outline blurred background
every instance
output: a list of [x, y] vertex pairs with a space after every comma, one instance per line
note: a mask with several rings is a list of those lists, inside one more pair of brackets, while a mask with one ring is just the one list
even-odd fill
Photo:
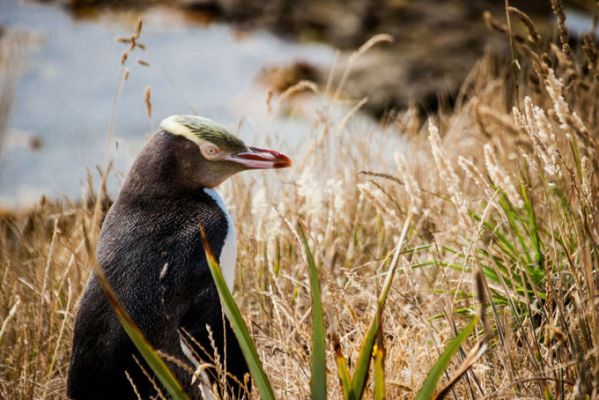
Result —
[[[167, 115], [189, 113], [200, 114], [224, 123], [249, 141], [283, 140], [297, 146], [315, 118], [303, 104], [322, 101], [322, 95], [296, 95], [294, 108], [272, 110], [271, 100], [301, 80], [309, 80], [325, 88], [327, 81], [342, 79], [350, 54], [374, 35], [384, 33], [393, 36], [393, 42], [378, 45], [354, 62], [338, 102], [367, 98], [358, 119], [362, 124], [374, 124], [393, 117], [393, 112], [411, 107], [424, 116], [440, 108], [449, 107], [474, 64], [483, 56], [502, 58], [510, 57], [506, 39], [489, 27], [491, 19], [505, 24], [504, 0], [437, 0], [261, 1], [257, 0], [39, 1], [0, 0], [0, 152], [0, 207], [17, 208], [33, 204], [40, 196], [78, 198], [88, 173], [96, 176], [95, 167], [114, 159], [117, 181], [147, 138]], [[597, 36], [596, 1], [566, 1], [567, 24], [573, 41], [579, 34], [593, 29]], [[530, 15], [539, 29], [550, 33], [554, 18], [549, 0], [509, 1]], [[123, 61], [123, 54], [130, 46], [122, 39], [130, 36], [139, 17], [144, 21], [139, 41], [144, 48], [136, 47]]]

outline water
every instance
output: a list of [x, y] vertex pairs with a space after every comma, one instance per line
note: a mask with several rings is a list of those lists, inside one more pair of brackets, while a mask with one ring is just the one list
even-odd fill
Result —
[[[0, 0], [0, 23], [8, 28], [21, 28], [36, 32], [43, 37], [45, 43], [30, 56], [30, 62], [19, 83], [8, 133], [0, 166], [0, 205], [7, 207], [22, 207], [36, 201], [40, 195], [78, 197], [88, 168], [104, 164], [105, 146], [122, 68], [119, 61], [126, 45], [114, 42], [116, 37], [130, 35], [138, 15], [131, 12], [109, 12], [84, 19], [76, 19], [57, 7], [21, 3], [16, 0]], [[243, 124], [239, 135], [252, 139], [255, 127], [266, 125], [264, 113], [255, 111], [265, 107], [266, 90], [255, 83], [256, 76], [264, 66], [302, 60], [321, 65], [330, 64], [334, 55], [332, 49], [324, 45], [289, 43], [266, 32], [239, 33], [229, 26], [218, 23], [203, 25], [183, 12], [165, 8], [155, 8], [144, 13], [144, 27], [140, 41], [148, 47], [146, 51], [136, 50], [129, 58], [130, 75], [124, 86], [116, 108], [110, 154], [116, 161], [116, 169], [124, 173], [146, 138], [167, 115], [196, 112], [219, 121], [235, 129], [245, 118], [252, 122]], [[279, 121], [278, 129], [285, 130], [287, 135], [299, 136], [307, 126], [303, 121]], [[151, 86], [153, 115], [151, 121], [147, 118], [143, 97], [145, 86]], [[27, 145], [32, 137], [41, 139], [42, 147], [36, 151]], [[144, 67], [136, 63], [137, 57], [149, 61], [151, 67]]]
[[599, 30], [593, 23], [593, 16], [589, 13], [582, 12], [571, 8], [565, 8], [566, 18], [566, 26], [568, 30], [570, 35], [578, 38], [582, 38], [584, 34], [589, 33], [597, 39], [599, 39]]

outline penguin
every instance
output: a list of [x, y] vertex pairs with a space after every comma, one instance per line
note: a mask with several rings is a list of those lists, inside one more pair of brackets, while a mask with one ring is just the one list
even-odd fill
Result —
[[[215, 188], [232, 175], [245, 170], [289, 167], [292, 162], [287, 156], [277, 151], [248, 146], [224, 127], [213, 121], [199, 116], [176, 115], [163, 120], [158, 130], [150, 138], [133, 163], [120, 191], [103, 222], [96, 252], [98, 265], [103, 270], [119, 301], [156, 350], [168, 356], [163, 358], [192, 399], [202, 399], [202, 390], [190, 372], [201, 362], [212, 362], [210, 357], [216, 351], [227, 372], [226, 386], [233, 398], [243, 396], [243, 384], [248, 368], [236, 338], [222, 311], [219, 296], [206, 261], [200, 229], [204, 230], [206, 239], [218, 261], [228, 285], [232, 291], [235, 274], [236, 250], [235, 226], [221, 198]], [[125, 332], [105, 296], [95, 274], [91, 274], [80, 300], [76, 314], [67, 384], [67, 397], [73, 400], [154, 398], [162, 388]], [[194, 340], [182, 340], [188, 333]]]

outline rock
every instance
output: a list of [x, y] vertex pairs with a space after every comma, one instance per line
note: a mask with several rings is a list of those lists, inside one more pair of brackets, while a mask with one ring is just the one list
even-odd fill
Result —
[[287, 65], [280, 65], [265, 67], [259, 74], [258, 80], [274, 92], [280, 94], [295, 84], [303, 80], [306, 80], [316, 82], [321, 82], [322, 78], [320, 72], [315, 66], [303, 61], [297, 61]]
[[[424, 112], [437, 109], [439, 98], [451, 101], [474, 64], [487, 50], [500, 54], [506, 54], [506, 40], [485, 26], [481, 15], [488, 9], [500, 20], [504, 20], [503, 2], [488, 0], [371, 0], [331, 0], [327, 1], [309, 0], [288, 1], [276, 0], [265, 2], [254, 0], [214, 0], [224, 19], [254, 26], [265, 26], [285, 36], [306, 40], [320, 40], [347, 51], [333, 74], [338, 80], [347, 66], [347, 59], [351, 51], [379, 32], [393, 35], [396, 41], [391, 45], [378, 46], [360, 57], [353, 66], [343, 90], [345, 96], [357, 99], [368, 97], [369, 101], [364, 109], [378, 116], [392, 108], [403, 108], [416, 103]], [[544, 19], [551, 15], [550, 5], [546, 2], [513, 0], [510, 4]], [[292, 74], [283, 79], [271, 71], [270, 79], [284, 83], [287, 87], [295, 82]], [[316, 77], [325, 76], [328, 71], [321, 71]]]
[[[366, 109], [379, 116], [390, 108], [404, 108], [413, 103], [425, 111], [437, 109], [439, 98], [451, 100], [476, 61], [487, 51], [500, 55], [507, 54], [507, 39], [489, 30], [483, 22], [482, 13], [488, 9], [502, 24], [505, 19], [504, 1], [493, 0], [214, 0], [55, 0], [65, 2], [74, 8], [78, 5], [147, 6], [162, 3], [195, 10], [204, 10], [225, 21], [241, 25], [244, 29], [267, 28], [283, 36], [299, 40], [320, 40], [346, 51], [345, 60], [350, 53], [375, 34], [386, 33], [393, 35], [395, 41], [392, 45], [380, 46], [362, 55], [352, 68], [343, 92], [347, 96], [357, 98], [370, 97]], [[309, 70], [306, 65], [293, 65], [289, 68], [276, 67], [263, 71], [261, 79], [280, 91], [302, 79], [317, 80], [329, 72]], [[510, 0], [510, 4], [529, 14], [538, 24], [539, 31], [553, 19], [549, 0]], [[597, 6], [595, 0], [571, 0], [564, 3], [568, 6], [588, 11]], [[347, 65], [342, 61], [334, 72], [336, 79], [340, 77]], [[524, 30], [522, 24], [514, 18], [512, 25], [514, 30]]]

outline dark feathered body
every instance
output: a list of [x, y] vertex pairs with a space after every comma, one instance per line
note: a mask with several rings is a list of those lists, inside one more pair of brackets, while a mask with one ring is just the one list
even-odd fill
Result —
[[[206, 349], [212, 351], [205, 326], [210, 325], [223, 360], [223, 338], [226, 334], [227, 350], [226, 368], [242, 381], [247, 368], [234, 336], [227, 322], [223, 331], [223, 319], [216, 289], [205, 259], [199, 227], [203, 227], [215, 256], [219, 257], [227, 232], [226, 215], [199, 186], [185, 177], [201, 166], [196, 165], [198, 147], [184, 138], [160, 131], [153, 136], [133, 165], [120, 193], [103, 224], [97, 252], [98, 263], [105, 272], [122, 305], [156, 348], [194, 368], [183, 352], [180, 343], [179, 328], [188, 331]], [[98, 284], [96, 277], [92, 276], [80, 302], [75, 324], [72, 358], [68, 378], [68, 396], [73, 399], [107, 399], [136, 398], [125, 374], [126, 370], [144, 399], [156, 392], [134, 360], [134, 355], [148, 368], [121, 326]], [[191, 384], [191, 374], [172, 363], [168, 364], [193, 398], [199, 398], [199, 390]]]

